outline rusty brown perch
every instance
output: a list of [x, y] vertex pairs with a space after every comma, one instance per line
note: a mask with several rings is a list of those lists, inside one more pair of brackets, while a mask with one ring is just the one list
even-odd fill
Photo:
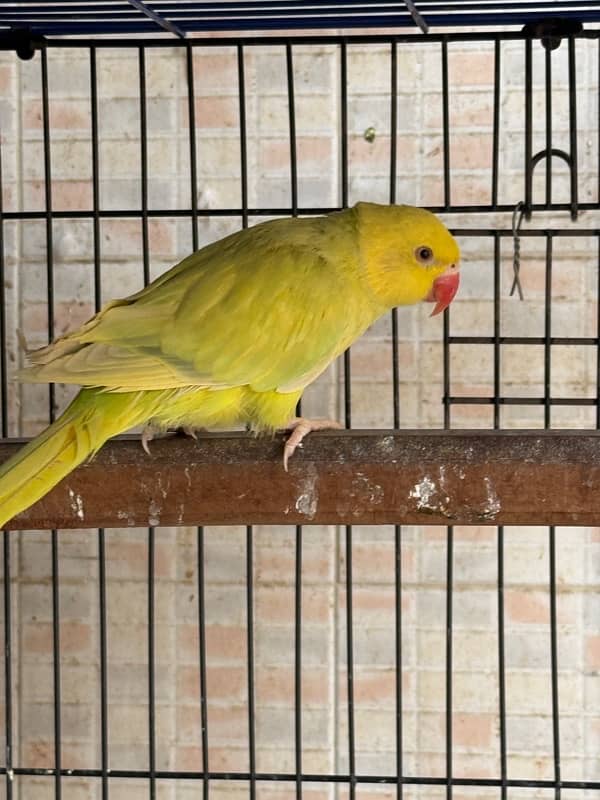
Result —
[[[126, 437], [109, 442], [92, 461], [79, 467], [42, 500], [7, 524], [8, 529], [76, 528], [214, 524], [513, 524], [600, 525], [600, 431], [356, 431], [313, 433], [292, 460], [287, 475], [281, 465], [283, 436], [260, 440], [244, 434], [201, 434], [197, 441], [177, 436], [152, 442], [152, 456], [145, 455], [137, 438]], [[19, 444], [0, 440], [0, 463], [14, 453]]]

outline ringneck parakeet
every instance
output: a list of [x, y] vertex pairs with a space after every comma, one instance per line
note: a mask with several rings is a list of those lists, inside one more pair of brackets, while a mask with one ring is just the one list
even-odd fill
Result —
[[303, 390], [374, 321], [393, 306], [435, 301], [433, 315], [448, 307], [459, 285], [459, 247], [444, 225], [430, 212], [412, 207], [359, 203], [352, 208], [318, 217], [272, 220], [238, 232], [193, 253], [142, 290], [126, 298], [112, 301], [79, 329], [28, 355], [31, 365], [19, 374], [22, 381], [75, 383], [83, 387], [59, 419], [0, 467], [0, 526], [39, 499], [74, 468], [97, 451], [107, 439], [138, 425], [195, 429], [245, 424], [256, 432], [291, 429], [285, 448], [283, 467], [308, 431], [338, 425], [332, 421], [295, 419], [294, 410]]

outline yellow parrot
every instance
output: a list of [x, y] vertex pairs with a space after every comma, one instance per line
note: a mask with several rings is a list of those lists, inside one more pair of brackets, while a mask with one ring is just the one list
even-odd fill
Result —
[[381, 315], [395, 306], [433, 300], [435, 315], [450, 304], [459, 286], [459, 247], [444, 225], [429, 211], [412, 207], [359, 203], [352, 208], [320, 217], [273, 220], [235, 233], [192, 254], [141, 291], [126, 298], [112, 301], [79, 329], [28, 355], [31, 365], [19, 374], [21, 381], [74, 383], [83, 387], [62, 416], [0, 467], [0, 526], [38, 500], [74, 468], [97, 451], [107, 439], [138, 425], [152, 425], [142, 436], [145, 449], [153, 428], [183, 427], [187, 430], [245, 424], [257, 433], [284, 428], [291, 432], [284, 449], [284, 467], [308, 431], [341, 426], [336, 421], [297, 419], [293, 412], [304, 389]]

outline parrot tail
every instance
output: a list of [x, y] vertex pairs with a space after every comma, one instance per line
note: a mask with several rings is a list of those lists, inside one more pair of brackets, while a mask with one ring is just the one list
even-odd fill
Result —
[[97, 452], [107, 439], [148, 420], [156, 407], [156, 402], [162, 391], [109, 393], [102, 389], [86, 388], [80, 391], [58, 420], [25, 446], [10, 459], [0, 466], [0, 527], [41, 498], [80, 463]]

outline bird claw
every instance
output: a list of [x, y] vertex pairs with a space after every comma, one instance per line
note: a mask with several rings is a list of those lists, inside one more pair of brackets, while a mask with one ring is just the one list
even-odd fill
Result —
[[146, 454], [150, 456], [151, 454], [149, 446], [149, 442], [153, 440], [158, 429], [150, 425], [146, 425], [143, 430], [141, 436], [141, 441], [142, 447]]
[[189, 426], [182, 426], [181, 429], [185, 435], [190, 437], [197, 441], [197, 430]]
[[309, 432], [327, 429], [342, 429], [343, 427], [339, 422], [332, 420], [326, 420], [320, 419], [316, 420], [312, 420], [301, 418], [296, 418], [290, 422], [285, 430], [292, 431], [284, 446], [283, 461], [284, 470], [288, 472], [288, 464], [289, 460], [297, 448], [302, 446], [303, 440]]

